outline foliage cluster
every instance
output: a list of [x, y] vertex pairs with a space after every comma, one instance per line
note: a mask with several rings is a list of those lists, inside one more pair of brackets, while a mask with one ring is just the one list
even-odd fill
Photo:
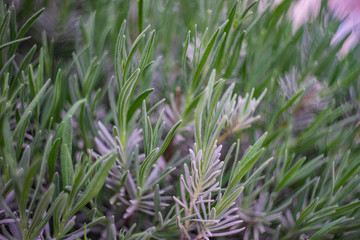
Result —
[[137, 0], [42, 1], [2, 1], [0, 14], [0, 239], [208, 239], [212, 237], [219, 239], [357, 239], [360, 235], [360, 188], [359, 78], [360, 74], [359, 49], [356, 48], [340, 59], [337, 54], [344, 40], [330, 46], [331, 40], [340, 22], [330, 16], [325, 3], [314, 22], [305, 24], [294, 31], [288, 15], [293, 0], [279, 2], [246, 0], [196, 1]]

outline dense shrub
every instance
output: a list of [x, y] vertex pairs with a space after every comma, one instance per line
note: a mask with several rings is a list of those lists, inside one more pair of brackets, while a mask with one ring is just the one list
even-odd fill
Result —
[[47, 1], [13, 1], [2, 2], [0, 12], [0, 191], [0, 239], [210, 239], [360, 239], [359, 173], [360, 169], [359, 96], [360, 53], [356, 43], [359, 39], [360, 7], [356, 1], [317, 0], [203, 1], [182, 0], [176, 1], [155, 0]]

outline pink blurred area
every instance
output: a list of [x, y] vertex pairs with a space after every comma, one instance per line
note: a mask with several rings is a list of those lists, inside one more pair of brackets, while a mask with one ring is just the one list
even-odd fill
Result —
[[[328, 0], [328, 9], [332, 15], [342, 21], [337, 31], [332, 38], [331, 45], [335, 45], [346, 38], [338, 54], [340, 58], [346, 56], [360, 41], [360, 0]], [[293, 2], [289, 10], [288, 15], [293, 23], [293, 32], [295, 32], [304, 24], [315, 19], [318, 15], [320, 11], [321, 5], [322, 0], [298, 0]], [[274, 0], [274, 5], [280, 4], [284, 0]]]
[[329, 0], [328, 3], [329, 8], [333, 13], [336, 17], [342, 20], [342, 22], [337, 31], [333, 37], [331, 43], [332, 45], [337, 43], [345, 38], [346, 39], [339, 52], [340, 57], [347, 55], [358, 43], [360, 39], [360, 0]]

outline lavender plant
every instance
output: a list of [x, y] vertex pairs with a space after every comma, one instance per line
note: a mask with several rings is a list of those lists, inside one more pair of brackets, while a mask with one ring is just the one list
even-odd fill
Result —
[[354, 1], [262, 0], [180, 1], [111, 1], [7, 1], [0, 1], [0, 239], [284, 239], [357, 239], [360, 234], [359, 170], [359, 75], [358, 22], [359, 4]]

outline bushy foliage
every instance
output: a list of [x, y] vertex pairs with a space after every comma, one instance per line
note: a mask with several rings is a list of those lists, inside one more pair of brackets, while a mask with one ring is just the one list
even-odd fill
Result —
[[[315, 9], [308, 0], [258, 1], [247, 0], [197, 1], [188, 0], [170, 1], [161, 0], [41, 1], [24, 0], [1, 2], [0, 18], [0, 239], [247, 239], [358, 239], [360, 235], [360, 187], [359, 81], [360, 73], [359, 50], [354, 39], [359, 35], [355, 27], [340, 38], [339, 33], [352, 15], [345, 15], [345, 7], [335, 12], [337, 1], [317, 1]], [[302, 8], [300, 2], [305, 2], [302, 10], [310, 9], [309, 22], [304, 18], [306, 12], [294, 10]]]

